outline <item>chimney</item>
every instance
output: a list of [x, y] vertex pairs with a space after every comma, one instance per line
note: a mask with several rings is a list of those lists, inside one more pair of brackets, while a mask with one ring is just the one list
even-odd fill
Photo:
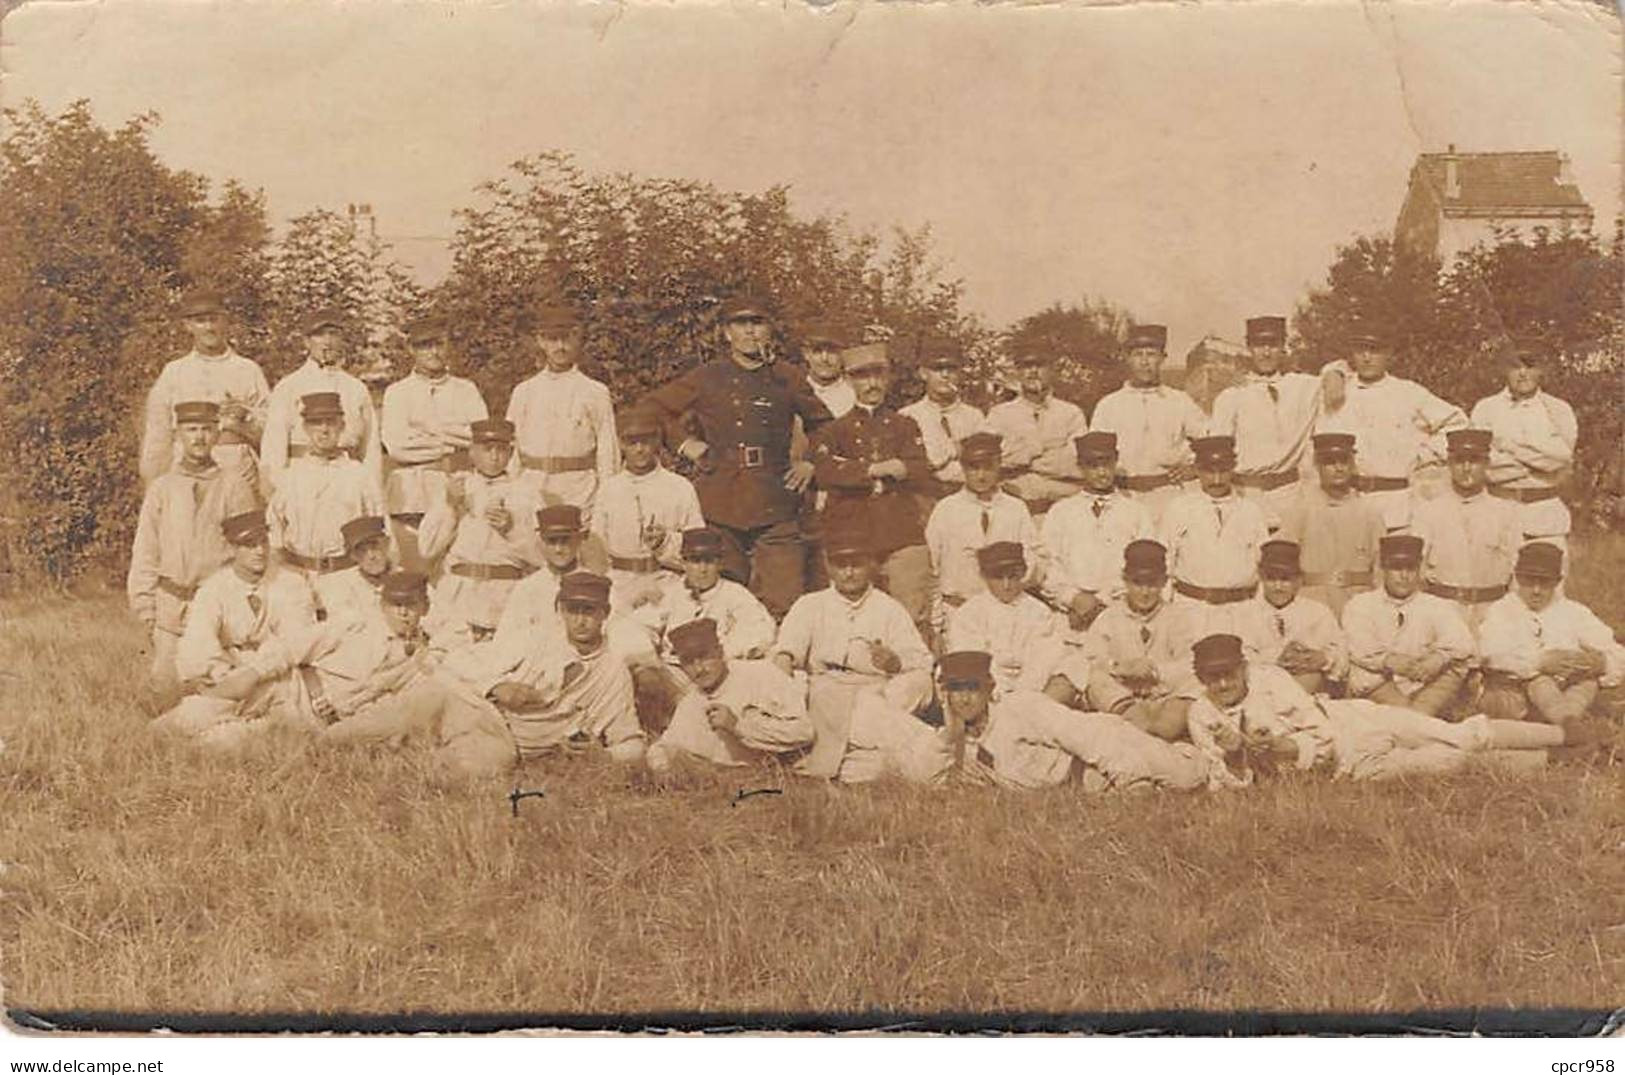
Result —
[[1461, 192], [1455, 144], [1451, 143], [1448, 147], [1445, 163], [1446, 167], [1445, 184], [1445, 199], [1454, 200], [1461, 198]]
[[1561, 153], [1559, 157], [1559, 167], [1557, 179], [1558, 184], [1562, 186], [1575, 186], [1570, 157], [1565, 153]]

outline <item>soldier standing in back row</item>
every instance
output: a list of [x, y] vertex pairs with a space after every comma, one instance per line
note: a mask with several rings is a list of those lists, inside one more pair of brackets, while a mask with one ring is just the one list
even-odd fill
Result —
[[810, 435], [831, 418], [828, 410], [811, 392], [804, 374], [790, 365], [773, 361], [770, 305], [760, 297], [741, 293], [726, 300], [720, 311], [728, 354], [687, 372], [648, 395], [647, 400], [665, 419], [667, 438], [694, 467], [693, 480], [707, 523], [725, 536], [725, 574], [751, 586], [771, 612], [781, 617], [802, 591], [806, 576], [799, 517], [801, 498], [813, 475], [812, 462], [791, 463], [790, 449], [793, 423], [798, 416]]
[[1128, 334], [1126, 360], [1130, 376], [1122, 387], [1104, 397], [1097, 405], [1093, 419], [1094, 430], [1116, 433], [1122, 487], [1142, 499], [1160, 526], [1163, 510], [1195, 474], [1189, 441], [1203, 433], [1208, 421], [1189, 394], [1160, 383], [1160, 371], [1166, 356], [1167, 327], [1160, 325], [1135, 325]]
[[447, 355], [448, 335], [444, 321], [434, 316], [416, 319], [406, 330], [415, 366], [411, 374], [387, 387], [381, 410], [382, 440], [393, 466], [386, 483], [387, 510], [394, 523], [402, 568], [428, 573], [428, 562], [419, 554], [417, 532], [425, 513], [444, 496], [448, 473], [468, 469], [468, 448], [471, 442], [471, 423], [488, 417], [487, 407], [477, 387], [469, 380], [449, 374]]
[[[1250, 374], [1244, 382], [1221, 391], [1214, 402], [1209, 432], [1234, 437], [1237, 448], [1236, 486], [1244, 495], [1260, 498], [1273, 521], [1296, 496], [1312, 429], [1322, 410], [1323, 378], [1301, 372], [1281, 371], [1286, 358], [1286, 323], [1283, 317], [1254, 317], [1245, 322]], [[1338, 372], [1324, 374], [1326, 381], [1342, 377]]]
[[564, 503], [580, 507], [585, 525], [592, 529], [595, 498], [601, 485], [620, 470], [621, 457], [609, 387], [582, 372], [577, 365], [580, 349], [580, 326], [572, 309], [563, 305], [544, 305], [528, 316], [527, 323], [538, 352], [538, 372], [513, 388], [506, 413], [516, 430], [519, 457], [525, 480], [541, 505]]
[[[1403, 528], [1408, 520], [1411, 497], [1431, 496], [1439, 483], [1433, 479], [1445, 457], [1445, 432], [1467, 427], [1467, 418], [1457, 406], [1441, 399], [1417, 383], [1387, 373], [1394, 351], [1386, 334], [1364, 324], [1350, 336], [1353, 352], [1348, 362], [1356, 376], [1346, 379], [1345, 398], [1339, 407], [1329, 407], [1316, 426], [1321, 431], [1353, 433], [1357, 440], [1360, 470], [1356, 486], [1375, 500], [1390, 530]], [[1338, 362], [1331, 369], [1341, 370], [1344, 366]]]
[[1527, 339], [1510, 343], [1502, 349], [1506, 389], [1478, 401], [1472, 409], [1472, 426], [1492, 432], [1487, 478], [1491, 495], [1518, 503], [1521, 532], [1527, 540], [1552, 543], [1566, 550], [1571, 524], [1570, 512], [1558, 493], [1572, 466], [1578, 430], [1573, 410], [1568, 403], [1541, 390], [1543, 364], [1551, 359], [1550, 351], [1539, 342]]
[[1041, 517], [1053, 504], [1077, 491], [1081, 486], [1073, 442], [1089, 430], [1083, 410], [1053, 394], [1054, 372], [1050, 359], [1030, 351], [1016, 356], [1021, 395], [991, 407], [986, 425], [1002, 437], [1002, 465], [1007, 478], [1004, 489], [1023, 500], [1035, 517]]
[[962, 398], [960, 381], [963, 371], [963, 357], [958, 342], [946, 337], [929, 337], [921, 342], [919, 358], [926, 393], [921, 399], [899, 409], [899, 413], [913, 419], [919, 427], [932, 474], [921, 518], [928, 518], [934, 502], [963, 488], [964, 478], [959, 458], [959, 445], [967, 436], [988, 429], [986, 415]]
[[345, 319], [339, 311], [329, 308], [313, 312], [302, 322], [307, 362], [281, 379], [271, 391], [260, 449], [260, 461], [267, 496], [274, 492], [277, 483], [290, 461], [304, 456], [309, 448], [300, 413], [300, 400], [306, 395], [323, 392], [337, 393], [342, 406], [344, 423], [339, 440], [340, 451], [363, 463], [377, 479], [381, 454], [377, 413], [366, 385], [339, 365]]
[[226, 470], [235, 472], [248, 483], [257, 483], [255, 447], [259, 444], [270, 390], [259, 364], [234, 352], [229, 344], [227, 313], [216, 294], [195, 290], [184, 299], [179, 313], [193, 342], [192, 351], [167, 363], [148, 394], [139, 463], [141, 479], [146, 485], [177, 462], [181, 451], [173, 436], [173, 409], [176, 403], [207, 400], [220, 406], [219, 435], [212, 457]]

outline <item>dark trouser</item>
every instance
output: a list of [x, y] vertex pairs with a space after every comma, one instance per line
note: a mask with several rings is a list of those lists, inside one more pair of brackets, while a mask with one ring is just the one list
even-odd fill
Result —
[[805, 555], [799, 523], [793, 518], [761, 527], [742, 529], [715, 523], [710, 524], [723, 536], [723, 573], [727, 577], [747, 585], [775, 619], [782, 619], [792, 603], [805, 591]]

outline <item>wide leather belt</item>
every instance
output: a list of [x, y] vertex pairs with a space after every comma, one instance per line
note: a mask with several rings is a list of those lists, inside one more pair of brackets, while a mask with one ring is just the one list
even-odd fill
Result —
[[1371, 476], [1359, 476], [1354, 481], [1355, 487], [1364, 492], [1398, 491], [1408, 489], [1411, 481], [1407, 478], [1394, 478]]
[[496, 580], [513, 581], [525, 578], [536, 569], [510, 564], [457, 563], [449, 567], [450, 574], [483, 581], [492, 581]]
[[608, 558], [610, 567], [614, 569], [645, 574], [656, 572], [660, 566], [658, 559], [653, 556], [631, 557], [618, 556], [611, 554]]
[[1429, 594], [1449, 600], [1477, 604], [1492, 602], [1498, 600], [1507, 594], [1509, 587], [1505, 584], [1483, 587], [1458, 587], [1429, 581], [1423, 587]]
[[157, 588], [177, 599], [184, 602], [191, 600], [195, 594], [197, 587], [193, 585], [183, 585], [170, 578], [160, 576], [156, 581]]
[[1372, 574], [1368, 571], [1357, 572], [1351, 571], [1335, 571], [1322, 573], [1303, 573], [1302, 584], [1312, 586], [1332, 586], [1336, 587], [1355, 586], [1369, 586], [1372, 582]]
[[1284, 472], [1275, 474], [1263, 475], [1235, 475], [1233, 480], [1235, 485], [1244, 488], [1271, 491], [1299, 481], [1299, 474], [1295, 472]]
[[1140, 492], [1146, 492], [1177, 484], [1171, 476], [1165, 475], [1119, 475], [1116, 480], [1118, 487], [1129, 491]]
[[467, 449], [457, 449], [432, 460], [406, 461], [391, 457], [391, 464], [398, 469], [431, 469], [449, 472], [467, 470], [471, 468], [471, 462]]
[[755, 469], [766, 465], [768, 461], [765, 446], [759, 445], [738, 445], [739, 461], [739, 467], [746, 469]]
[[353, 558], [347, 554], [328, 556], [305, 556], [284, 548], [281, 552], [282, 559], [291, 566], [324, 574], [349, 568], [354, 565]]
[[[293, 444], [288, 447], [288, 455], [289, 459], [300, 458], [310, 454], [310, 447], [306, 444]], [[364, 453], [362, 446], [358, 445], [341, 446], [340, 450], [351, 458], [360, 461]]]
[[1487, 491], [1493, 496], [1526, 504], [1559, 498], [1560, 493], [1555, 487], [1534, 487], [1516, 488], [1501, 486], [1490, 486]]
[[966, 602], [967, 598], [958, 595], [950, 594], [941, 594], [941, 599], [944, 604], [952, 608], [957, 608], [961, 606]]
[[217, 445], [239, 445], [252, 446], [250, 441], [242, 434], [234, 430], [224, 429], [218, 434]]
[[564, 473], [595, 470], [597, 456], [593, 453], [574, 456], [536, 456], [520, 452], [520, 461], [525, 468], [546, 473]]
[[1239, 602], [1252, 598], [1257, 586], [1223, 588], [1203, 587], [1176, 580], [1173, 585], [1176, 592], [1212, 604], [1226, 604]]

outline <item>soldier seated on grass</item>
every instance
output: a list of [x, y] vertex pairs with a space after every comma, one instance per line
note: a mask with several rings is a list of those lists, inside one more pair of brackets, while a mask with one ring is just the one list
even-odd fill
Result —
[[1059, 661], [1044, 691], [1058, 702], [1080, 709], [1117, 714], [1148, 733], [1169, 741], [1185, 737], [1185, 714], [1196, 692], [1189, 665], [1189, 648], [1196, 636], [1197, 621], [1189, 600], [1167, 594], [1168, 573], [1165, 547], [1156, 541], [1137, 540], [1124, 547], [1123, 559], [1124, 594], [1098, 615], [1085, 634], [1081, 649]]
[[1480, 704], [1486, 713], [1502, 718], [1539, 720], [1561, 726], [1575, 725], [1595, 704], [1602, 689], [1617, 688], [1625, 678], [1625, 651], [1608, 627], [1581, 603], [1557, 593], [1563, 577], [1563, 550], [1551, 542], [1535, 542], [1524, 545], [1516, 556], [1513, 591], [1491, 605], [1481, 625], [1480, 650], [1486, 681]]
[[833, 777], [839, 764], [856, 699], [867, 692], [883, 694], [891, 708], [913, 713], [929, 702], [931, 655], [908, 613], [898, 601], [873, 585], [877, 564], [867, 531], [854, 525], [825, 535], [826, 563], [831, 586], [798, 598], [781, 625], [773, 659], [787, 675], [804, 670], [808, 684], [808, 710], [819, 735], [812, 754], [803, 764], [810, 776]]
[[645, 739], [635, 714], [632, 679], [624, 659], [609, 647], [604, 624], [609, 615], [609, 579], [587, 572], [575, 572], [561, 581], [556, 605], [563, 631], [538, 631], [507, 641], [499, 637], [486, 645], [453, 651], [438, 673], [364, 721], [335, 724], [322, 733], [328, 742], [374, 743], [423, 741], [431, 748], [436, 766], [448, 775], [478, 777], [501, 775], [521, 762], [536, 757], [573, 754], [601, 748], [617, 761], [634, 762], [643, 759]]
[[648, 751], [647, 760], [652, 770], [665, 770], [679, 757], [699, 758], [721, 766], [740, 766], [773, 759], [790, 766], [806, 758], [814, 740], [814, 728], [807, 714], [805, 689], [771, 661], [737, 659], [726, 656], [716, 622], [704, 617], [675, 627], [667, 634], [670, 647], [693, 689], [681, 696], [669, 725]]
[[1190, 739], [1207, 758], [1208, 783], [1213, 788], [1246, 786], [1283, 770], [1316, 771], [1356, 780], [1373, 780], [1454, 771], [1476, 754], [1516, 771], [1545, 765], [1546, 749], [1572, 742], [1560, 728], [1474, 716], [1458, 724], [1439, 720], [1400, 706], [1383, 705], [1367, 700], [1318, 700], [1304, 691], [1283, 668], [1246, 662], [1239, 636], [1220, 634], [1203, 637], [1192, 649], [1193, 666], [1203, 691], [1189, 711]]
[[867, 783], [890, 775], [919, 783], [965, 782], [1034, 790], [1073, 782], [1087, 792], [1165, 788], [1188, 790], [1203, 787], [1207, 776], [1202, 758], [1190, 743], [1167, 743], [1110, 714], [1076, 713], [1039, 693], [1020, 691], [1004, 695], [995, 687], [991, 654], [984, 651], [952, 651], [940, 660], [938, 691], [945, 722], [936, 728], [886, 704], [884, 697], [871, 695], [858, 700], [837, 777], [843, 783]]
[[427, 579], [417, 573], [395, 572], [381, 586], [380, 617], [329, 621], [268, 640], [250, 659], [220, 680], [207, 698], [190, 699], [191, 707], [159, 722], [162, 729], [194, 736], [204, 747], [235, 750], [275, 730], [310, 734], [343, 726], [358, 727], [389, 722], [397, 698], [432, 672], [441, 654], [422, 630], [422, 620], [428, 609]]
[[316, 596], [328, 622], [340, 622], [353, 619], [377, 619], [381, 617], [381, 591], [384, 580], [395, 568], [385, 519], [380, 515], [354, 517], [340, 528], [347, 554], [354, 563], [351, 567], [321, 576], [316, 583]]
[[1349, 671], [1347, 644], [1338, 621], [1326, 605], [1300, 595], [1302, 577], [1299, 546], [1291, 541], [1271, 540], [1262, 545], [1259, 566], [1261, 593], [1243, 605], [1238, 620], [1247, 650], [1263, 663], [1276, 665], [1288, 671], [1301, 686], [1312, 694], [1328, 693], [1341, 686]]
[[1341, 616], [1350, 652], [1349, 694], [1384, 704], [1408, 707], [1429, 716], [1436, 716], [1459, 697], [1476, 650], [1471, 632], [1453, 602], [1420, 591], [1423, 539], [1409, 535], [1389, 535], [1380, 540], [1382, 588], [1353, 596]]
[[[258, 649], [272, 638], [290, 636], [316, 623], [315, 608], [303, 579], [271, 561], [265, 512], [256, 510], [232, 515], [221, 522], [221, 530], [231, 549], [231, 562], [204, 580], [190, 606], [176, 652], [176, 672], [187, 694], [218, 697], [218, 686], [228, 675], [250, 661]], [[183, 699], [177, 709], [186, 711], [193, 699]]]
[[1019, 542], [995, 542], [978, 550], [978, 564], [987, 589], [949, 612], [945, 649], [991, 652], [995, 679], [1000, 689], [1006, 693], [1021, 689], [1041, 691], [1059, 657], [1064, 620], [1049, 606], [1023, 589], [1029, 566]]

